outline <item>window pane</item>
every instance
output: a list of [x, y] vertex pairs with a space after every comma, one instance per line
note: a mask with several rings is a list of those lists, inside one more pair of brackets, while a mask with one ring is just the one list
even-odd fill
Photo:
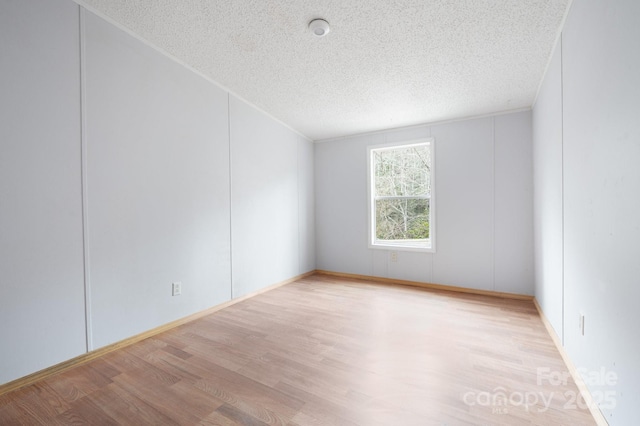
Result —
[[409, 196], [428, 195], [431, 190], [430, 175], [431, 161], [430, 148], [426, 145], [417, 145], [412, 147], [378, 150], [373, 152], [374, 158], [374, 168], [375, 190], [376, 196]]
[[428, 239], [430, 234], [429, 221], [429, 209], [430, 207], [428, 199], [402, 199], [398, 200], [376, 200], [375, 204], [376, 210], [376, 239], [381, 240]]

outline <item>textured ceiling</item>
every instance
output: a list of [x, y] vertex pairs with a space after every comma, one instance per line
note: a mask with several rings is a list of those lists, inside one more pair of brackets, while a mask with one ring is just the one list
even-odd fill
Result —
[[[77, 0], [81, 4], [118, 23], [162, 50], [177, 58], [311, 139], [317, 140], [388, 128], [460, 118], [531, 107], [570, 0], [224, 0]], [[314, 37], [307, 29], [308, 22], [320, 16], [331, 24], [331, 32], [323, 38]]]

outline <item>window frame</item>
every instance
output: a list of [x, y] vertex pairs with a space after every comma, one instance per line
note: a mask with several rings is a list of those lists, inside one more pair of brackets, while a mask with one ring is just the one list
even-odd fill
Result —
[[[399, 142], [368, 146], [367, 149], [367, 189], [368, 217], [368, 246], [372, 249], [380, 249], [398, 251], [413, 251], [435, 253], [436, 249], [436, 208], [435, 195], [436, 191], [435, 174], [435, 165], [436, 161], [435, 150], [435, 140], [433, 137], [411, 140], [407, 140]], [[406, 240], [402, 242], [393, 242], [382, 240], [377, 240], [376, 235], [376, 199], [391, 199], [399, 197], [375, 197], [375, 169], [373, 166], [374, 157], [372, 155], [374, 151], [392, 149], [400, 149], [423, 144], [427, 144], [431, 152], [430, 182], [431, 186], [431, 192], [428, 197], [423, 197], [429, 200], [429, 237], [427, 245], [416, 240]], [[421, 197], [407, 197], [413, 199]]]

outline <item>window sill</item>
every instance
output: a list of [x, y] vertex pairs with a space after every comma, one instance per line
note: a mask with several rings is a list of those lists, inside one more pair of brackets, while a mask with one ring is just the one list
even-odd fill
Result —
[[435, 253], [435, 249], [430, 241], [426, 241], [377, 241], [373, 243], [369, 244], [369, 248], [374, 249], [388, 250], [397, 251], [411, 251], [418, 252]]

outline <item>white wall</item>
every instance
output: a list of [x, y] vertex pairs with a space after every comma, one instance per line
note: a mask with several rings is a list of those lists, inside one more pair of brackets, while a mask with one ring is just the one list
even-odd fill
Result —
[[[565, 348], [576, 365], [584, 369], [586, 380], [590, 373], [603, 371], [617, 373], [617, 383], [610, 385], [586, 381], [596, 400], [602, 400], [601, 409], [611, 425], [636, 424], [640, 394], [639, 335], [640, 313], [636, 306], [639, 299], [640, 253], [640, 169], [638, 165], [640, 158], [640, 53], [638, 49], [640, 5], [637, 1], [582, 0], [574, 2], [562, 34], [562, 91], [558, 94], [557, 67], [550, 70], [535, 108], [536, 151], [549, 153], [554, 165], [536, 184], [545, 185], [547, 177], [558, 182], [557, 152], [561, 143], [563, 152], [562, 172], [563, 180], [564, 303], [563, 310]], [[552, 211], [556, 223], [558, 210], [558, 190], [546, 194], [542, 186], [537, 217]], [[557, 265], [552, 276], [537, 275], [536, 293], [546, 300], [550, 287], [556, 293]], [[542, 228], [535, 252], [544, 251], [547, 246], [553, 246], [557, 264], [557, 236]], [[558, 104], [561, 95], [563, 140], [558, 143]], [[558, 305], [545, 303], [545, 314], [557, 317]], [[580, 314], [585, 314], [585, 335], [578, 328]], [[543, 170], [546, 157], [536, 158], [536, 170]], [[542, 138], [547, 133], [552, 141]]]
[[78, 6], [70, 2], [41, 0], [25, 2], [0, 2], [0, 214], [0, 353], [0, 384], [80, 354], [86, 350], [84, 307], [80, 145]]
[[[0, 320], [9, 326], [0, 327], [0, 385], [81, 354], [229, 300], [255, 290], [315, 269], [313, 190], [313, 143], [165, 56], [68, 0], [0, 2], [1, 72], [0, 125], [0, 231], [1, 277]], [[171, 282], [182, 281], [182, 296], [171, 297]]]
[[[230, 101], [231, 164], [232, 172], [232, 210], [233, 296], [238, 297], [254, 292], [270, 284], [282, 281], [313, 269], [313, 251], [300, 250], [300, 234], [312, 232], [311, 221], [304, 213], [313, 211], [307, 205], [307, 197], [298, 198], [299, 182], [308, 190], [312, 170], [298, 169], [298, 148], [309, 150], [312, 142], [307, 141], [232, 95]], [[306, 218], [304, 227], [300, 226], [299, 211]], [[303, 246], [307, 246], [310, 237], [302, 238]]]
[[562, 166], [562, 89], [561, 42], [555, 50], [547, 71], [546, 77], [541, 87], [533, 113], [534, 169], [534, 230], [535, 252], [535, 297], [561, 340], [563, 335], [563, 275], [562, 266], [563, 234], [562, 223], [563, 219]]
[[[529, 112], [518, 113], [431, 126], [422, 126], [320, 142], [316, 146], [316, 215], [317, 265], [319, 269], [522, 294], [533, 294], [531, 138], [531, 118]], [[367, 248], [367, 201], [366, 148], [371, 145], [410, 140], [430, 136], [435, 138], [436, 198], [436, 253], [398, 252], [397, 262], [390, 262], [389, 251]]]
[[298, 272], [303, 273], [316, 270], [315, 211], [315, 194], [314, 190], [315, 186], [314, 175], [314, 144], [299, 136], [298, 141], [298, 157], [297, 161], [298, 177], [298, 184], [297, 188], [298, 196], [298, 224], [299, 228], [298, 235]]
[[494, 137], [494, 276], [496, 291], [524, 294], [533, 294], [534, 271], [533, 258], [533, 199], [531, 117], [530, 113], [495, 116]]
[[[95, 347], [100, 347], [230, 299], [229, 152], [227, 93], [89, 12], [85, 15], [86, 122], [89, 262], [91, 298], [91, 328]], [[182, 296], [171, 297], [172, 281], [182, 282]]]
[[[640, 171], [640, 51], [638, 47], [640, 32], [637, 19], [640, 14], [640, 3], [634, 0], [620, 1], [585, 0], [575, 2], [563, 33], [564, 218], [565, 346], [577, 365], [596, 371], [603, 367], [618, 373], [621, 382], [614, 388], [617, 393], [617, 409], [604, 411], [611, 424], [631, 424], [636, 422], [640, 395], [639, 333], [640, 315], [636, 305], [640, 297]], [[581, 311], [586, 317], [585, 336], [581, 335], [576, 324]]]

